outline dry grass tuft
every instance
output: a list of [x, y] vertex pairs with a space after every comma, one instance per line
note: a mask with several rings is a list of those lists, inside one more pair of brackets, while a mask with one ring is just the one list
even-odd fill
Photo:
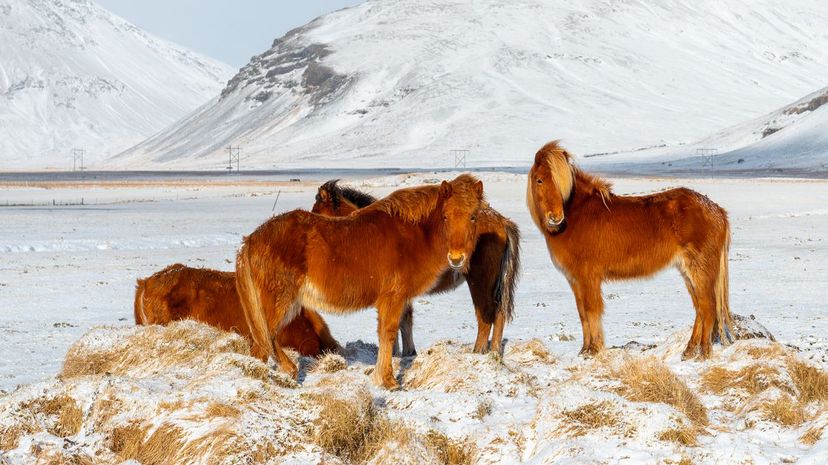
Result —
[[[161, 369], [173, 366], [205, 367], [213, 354], [228, 352], [249, 355], [249, 347], [245, 339], [237, 334], [224, 332], [215, 328], [188, 320], [173, 323], [167, 326], [147, 326], [124, 328], [94, 328], [72, 346], [67, 353], [61, 374], [61, 378], [110, 373], [117, 375], [152, 376]], [[112, 338], [114, 334], [122, 337], [106, 344], [101, 344], [99, 339]]]
[[704, 372], [701, 377], [701, 385], [707, 390], [716, 394], [721, 394], [730, 389], [739, 389], [750, 395], [755, 395], [768, 389], [774, 387], [789, 393], [793, 393], [791, 386], [784, 380], [778, 369], [764, 364], [758, 363], [746, 366], [737, 371], [731, 370], [721, 367], [713, 367]]
[[477, 453], [476, 445], [468, 439], [460, 441], [450, 438], [443, 433], [435, 430], [430, 430], [425, 437], [427, 446], [436, 456], [443, 465], [471, 465], [476, 457]]
[[486, 416], [490, 415], [493, 409], [493, 404], [492, 400], [487, 398], [488, 399], [482, 399], [478, 404], [472, 417], [482, 421]]
[[168, 424], [164, 424], [159, 427], [138, 447], [135, 459], [144, 465], [173, 465], [180, 463], [178, 456], [185, 443], [185, 432], [180, 428], [174, 425]]
[[327, 452], [338, 457], [347, 463], [356, 463], [397, 461], [410, 458], [416, 463], [424, 459], [417, 451], [422, 452], [425, 446], [425, 453], [432, 455], [440, 463], [447, 465], [470, 465], [476, 455], [476, 445], [467, 439], [460, 441], [452, 439], [437, 431], [431, 431], [423, 437], [399, 421], [390, 420], [383, 411], [377, 408], [372, 397], [366, 389], [362, 389], [354, 398], [339, 398], [331, 392], [316, 393], [309, 395], [310, 399], [320, 407], [320, 411], [314, 436], [314, 442]]
[[778, 359], [787, 355], [788, 351], [782, 344], [776, 343], [771, 343], [770, 345], [760, 346], [751, 345], [746, 348], [745, 352], [752, 358], [765, 360], [772, 359]]
[[538, 339], [532, 339], [525, 342], [518, 342], [510, 344], [506, 347], [506, 353], [504, 357], [507, 361], [522, 365], [530, 365], [538, 362], [546, 364], [553, 364], [557, 361], [553, 355], [542, 341]]
[[208, 418], [222, 417], [229, 418], [237, 418], [241, 416], [241, 411], [233, 406], [218, 402], [210, 402], [206, 408], [205, 413]]
[[110, 450], [117, 454], [121, 459], [126, 460], [134, 459], [138, 457], [138, 453], [146, 437], [147, 427], [143, 427], [134, 422], [129, 424], [121, 426], [116, 426], [110, 434], [109, 445]]
[[246, 377], [259, 380], [264, 382], [268, 381], [271, 375], [271, 369], [263, 362], [255, 358], [235, 353], [228, 353], [216, 356], [215, 363], [225, 364], [239, 369]]
[[324, 355], [313, 364], [311, 371], [319, 373], [334, 373], [346, 369], [348, 365], [344, 357], [338, 354], [328, 353]]
[[672, 406], [684, 414], [696, 425], [705, 426], [709, 423], [706, 409], [697, 396], [687, 385], [684, 381], [671, 371], [667, 365], [654, 357], [645, 357], [641, 358], [628, 358], [624, 360], [619, 368], [611, 368], [611, 374], [619, 379], [623, 385], [620, 393], [629, 400], [636, 401], [665, 403]]
[[579, 436], [587, 433], [588, 431], [605, 427], [615, 427], [619, 425], [621, 421], [620, 414], [611, 401], [595, 402], [583, 404], [574, 409], [561, 411], [561, 417], [567, 421], [567, 430], [574, 432], [575, 436]]
[[762, 403], [760, 407], [761, 412], [764, 419], [778, 423], [784, 426], [799, 426], [806, 420], [806, 414], [801, 403], [788, 394], [783, 395], [773, 400]]
[[62, 395], [52, 398], [41, 398], [22, 404], [22, 407], [36, 413], [51, 417], [55, 420], [47, 423], [46, 430], [51, 434], [63, 438], [75, 435], [79, 432], [83, 422], [83, 413], [75, 400], [67, 395]]
[[694, 447], [698, 445], [697, 437], [698, 433], [697, 428], [685, 425], [674, 427], [662, 431], [658, 436], [658, 440], [673, 442], [685, 446]]
[[187, 443], [176, 455], [176, 463], [197, 463], [200, 461], [206, 463], [223, 463], [221, 459], [235, 458], [231, 463], [238, 463], [242, 461], [237, 458], [249, 451], [242, 448], [239, 437], [233, 430], [228, 427], [222, 427]]
[[823, 431], [825, 427], [823, 426], [815, 426], [808, 429], [800, 438], [800, 440], [803, 444], [811, 446], [815, 444], [822, 438]]
[[789, 357], [786, 361], [787, 370], [799, 392], [799, 398], [800, 402], [807, 403], [813, 401], [824, 402], [828, 401], [828, 372], [794, 357]]
[[286, 373], [279, 371], [272, 371], [271, 373], [270, 380], [276, 385], [280, 387], [292, 389], [300, 387], [296, 380]]
[[0, 427], [0, 451], [7, 451], [15, 449], [18, 447], [20, 437], [28, 433], [21, 427], [17, 425], [12, 426]]
[[320, 407], [320, 412], [316, 427], [314, 441], [324, 450], [348, 462], [363, 463], [375, 453], [393, 432], [396, 428], [379, 410], [375, 405], [372, 397], [367, 390], [361, 390], [355, 398], [347, 399], [337, 397], [329, 392], [316, 394], [311, 397]]

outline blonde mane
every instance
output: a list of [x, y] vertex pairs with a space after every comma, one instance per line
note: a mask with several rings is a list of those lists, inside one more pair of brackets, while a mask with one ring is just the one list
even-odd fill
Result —
[[[416, 223], [426, 219], [436, 208], [439, 195], [440, 184], [412, 187], [397, 190], [361, 210], [370, 210], [375, 209], [400, 218], [407, 222]], [[474, 187], [478, 180], [474, 176], [463, 174], [453, 180], [449, 181], [452, 186], [453, 193], [452, 197], [463, 199], [468, 202], [476, 201]], [[485, 205], [485, 200], [480, 202]]]
[[[568, 201], [576, 187], [586, 193], [598, 193], [606, 206], [612, 195], [612, 186], [610, 182], [596, 176], [588, 174], [573, 164], [572, 156], [560, 144], [560, 140], [555, 140], [546, 144], [537, 152], [536, 157], [545, 160], [549, 167], [556, 185], [559, 189], [564, 203]], [[530, 193], [528, 198], [532, 198]]]

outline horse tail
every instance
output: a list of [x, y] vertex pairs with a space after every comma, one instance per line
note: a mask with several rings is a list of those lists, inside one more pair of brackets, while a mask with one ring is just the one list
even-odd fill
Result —
[[250, 270], [249, 244], [245, 241], [238, 253], [236, 267], [236, 286], [239, 297], [252, 342], [265, 351], [256, 355], [262, 355], [266, 361], [268, 355], [273, 356], [274, 352], [270, 333], [268, 329], [267, 321], [261, 303], [258, 290]]
[[146, 284], [146, 279], [138, 279], [136, 283], [136, 287], [134, 303], [134, 316], [136, 325], [144, 325], [148, 324], [144, 308], [144, 296]]
[[716, 317], [714, 334], [725, 346], [734, 340], [734, 334], [732, 324], [732, 318], [729, 307], [729, 271], [728, 258], [731, 239], [730, 227], [725, 219], [725, 240], [721, 248], [719, 270], [714, 289], [716, 304]]
[[514, 314], [514, 294], [520, 267], [520, 233], [516, 224], [509, 220], [504, 218], [504, 223], [506, 235], [506, 242], [504, 252], [501, 258], [500, 269], [496, 279], [494, 291], [494, 298], [497, 305], [497, 311], [505, 316], [507, 321], [512, 321]]

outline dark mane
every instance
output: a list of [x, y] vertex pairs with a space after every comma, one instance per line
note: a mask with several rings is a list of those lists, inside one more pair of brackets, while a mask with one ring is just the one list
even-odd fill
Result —
[[363, 208], [377, 201], [377, 198], [371, 195], [353, 188], [351, 187], [345, 187], [338, 185], [339, 179], [335, 179], [327, 181], [319, 188], [327, 192], [332, 200], [334, 209], [338, 209], [340, 204], [340, 197], [345, 199], [352, 203], [358, 208]]

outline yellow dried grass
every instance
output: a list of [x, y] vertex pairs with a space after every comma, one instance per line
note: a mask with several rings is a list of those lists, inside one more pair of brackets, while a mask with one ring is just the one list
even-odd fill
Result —
[[695, 424], [701, 426], [706, 426], [709, 422], [706, 409], [697, 396], [682, 379], [672, 372], [666, 364], [654, 357], [644, 357], [638, 358], [628, 357], [617, 367], [610, 367], [610, 373], [622, 382], [620, 393], [629, 400], [636, 401], [664, 403], [672, 406], [684, 414]]

